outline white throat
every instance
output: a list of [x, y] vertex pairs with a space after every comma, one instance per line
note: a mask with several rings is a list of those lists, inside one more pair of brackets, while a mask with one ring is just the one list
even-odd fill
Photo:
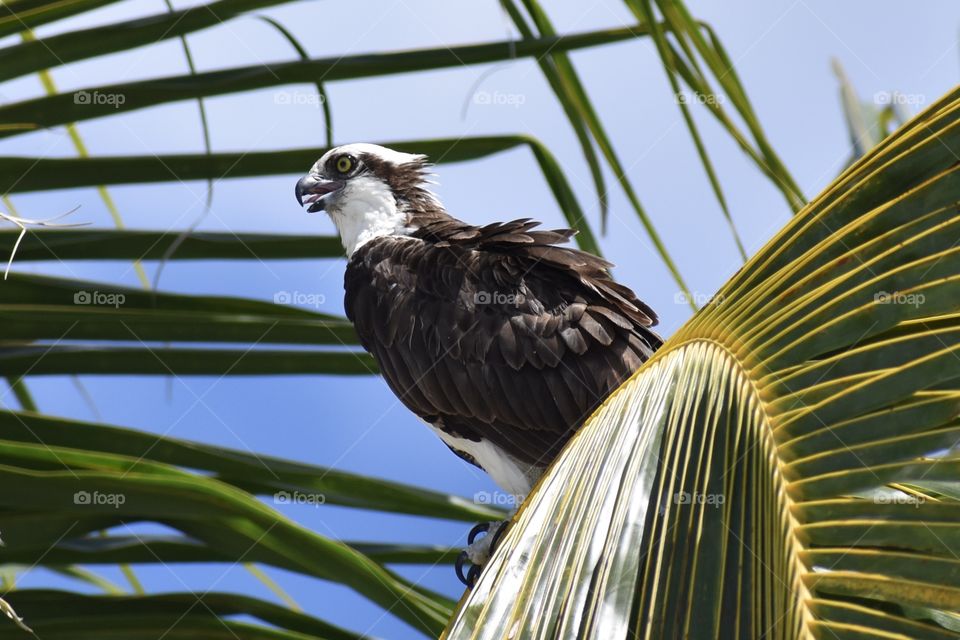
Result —
[[361, 176], [350, 180], [340, 193], [336, 194], [336, 201], [328, 207], [328, 211], [337, 228], [348, 258], [362, 245], [376, 238], [391, 235], [407, 235], [410, 231], [406, 226], [406, 213], [398, 208], [393, 194], [387, 185], [377, 178]]

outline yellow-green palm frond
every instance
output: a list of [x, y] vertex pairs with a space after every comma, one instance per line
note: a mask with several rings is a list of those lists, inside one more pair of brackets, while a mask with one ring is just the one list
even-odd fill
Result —
[[612, 396], [571, 443], [525, 503], [492, 560], [448, 627], [447, 638], [951, 638], [960, 637], [960, 200], [960, 90], [955, 90], [874, 148], [836, 180], [724, 286], [714, 300], [681, 329], [644, 368]]

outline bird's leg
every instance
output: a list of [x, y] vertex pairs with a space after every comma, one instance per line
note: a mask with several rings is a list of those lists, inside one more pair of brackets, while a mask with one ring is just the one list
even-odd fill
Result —
[[[468, 535], [468, 545], [458, 558], [456, 564], [456, 572], [460, 580], [468, 587], [472, 588], [478, 579], [483, 567], [488, 563], [507, 528], [510, 520], [501, 521], [480, 523], [473, 528]], [[467, 563], [471, 565], [464, 575], [464, 567]], [[486, 534], [478, 539], [479, 534]]]

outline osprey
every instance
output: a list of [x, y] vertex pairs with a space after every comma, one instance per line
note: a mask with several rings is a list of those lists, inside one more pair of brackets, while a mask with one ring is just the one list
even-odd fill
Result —
[[345, 309], [364, 347], [375, 358], [388, 385], [405, 406], [424, 420], [456, 455], [484, 470], [507, 492], [521, 500], [587, 417], [661, 345], [661, 338], [651, 330], [657, 315], [630, 290], [612, 280], [608, 261], [563, 245], [576, 233], [571, 229], [541, 230], [530, 218], [475, 226], [450, 216], [428, 187], [426, 156], [403, 153], [372, 144], [351, 144], [329, 150], [296, 185], [296, 198], [310, 213], [325, 210], [336, 225], [348, 258], [345, 276]]

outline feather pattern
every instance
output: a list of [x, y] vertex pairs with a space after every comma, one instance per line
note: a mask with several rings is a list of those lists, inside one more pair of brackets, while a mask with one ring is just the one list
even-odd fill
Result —
[[[651, 330], [657, 316], [627, 288], [612, 281], [606, 260], [562, 245], [576, 233], [570, 229], [540, 230], [530, 218], [473, 227], [435, 209], [409, 212], [409, 234], [376, 238], [359, 247], [349, 259], [345, 277], [345, 308], [365, 348], [376, 358], [390, 387], [407, 407], [452, 438], [488, 441], [519, 462], [533, 469], [544, 469], [597, 406], [662, 344], [659, 336]], [[458, 452], [476, 465], [473, 457]]]

